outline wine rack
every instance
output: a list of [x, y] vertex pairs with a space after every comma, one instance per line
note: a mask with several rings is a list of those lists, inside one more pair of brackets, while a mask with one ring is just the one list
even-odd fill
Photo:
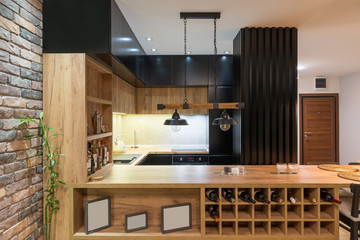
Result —
[[[334, 195], [335, 198], [339, 196], [336, 188], [304, 187], [288, 187], [246, 188], [226, 187], [234, 192], [236, 199], [235, 203], [231, 203], [221, 196], [219, 202], [212, 202], [205, 197], [204, 203], [205, 205], [205, 228], [204, 235], [216, 239], [215, 236], [222, 238], [225, 236], [232, 236], [238, 239], [244, 239], [251, 236], [252, 239], [265, 239], [270, 236], [289, 237], [295, 237], [301, 239], [305, 239], [309, 237], [321, 237], [326, 236], [330, 239], [335, 239], [338, 234], [336, 227], [338, 223], [337, 216], [338, 207], [336, 203], [326, 202], [320, 199], [320, 189], [323, 189]], [[269, 204], [262, 202], [251, 203], [241, 200], [238, 196], [239, 191], [247, 191], [254, 199], [254, 193], [260, 189], [270, 201], [271, 191], [276, 191], [284, 202], [272, 202]], [[210, 218], [207, 210], [210, 205], [216, 205], [219, 210], [219, 222], [216, 223], [214, 219]], [[288, 198], [290, 192], [297, 202], [292, 203]], [[221, 195], [222, 188], [216, 188]]]

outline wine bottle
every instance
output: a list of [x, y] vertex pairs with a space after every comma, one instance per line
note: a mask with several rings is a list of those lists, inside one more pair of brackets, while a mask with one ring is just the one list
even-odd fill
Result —
[[291, 193], [293, 192], [288, 192], [288, 198], [291, 203], [296, 203], [296, 200], [293, 194]]
[[108, 149], [107, 144], [106, 142], [103, 142], [104, 150], [104, 157], [103, 162], [105, 166], [108, 162], [109, 154], [109, 153]]
[[270, 201], [267, 199], [265, 194], [260, 190], [259, 190], [255, 192], [254, 196], [256, 201], [261, 202], [267, 202], [265, 203], [270, 204]]
[[214, 202], [218, 202], [220, 201], [218, 191], [214, 189], [207, 189], [206, 192], [206, 196], [209, 200]]
[[312, 203], [316, 203], [317, 202], [316, 199], [311, 196], [307, 193], [305, 191], [304, 196], [304, 198], [310, 202]]
[[91, 160], [91, 164], [90, 162], [91, 166], [90, 165], [91, 169], [91, 174], [95, 173], [96, 170], [95, 166], [95, 162], [92, 150], [93, 150], [93, 147], [90, 141], [88, 144]]
[[101, 146], [100, 141], [98, 141], [97, 146], [97, 170], [100, 170], [102, 167], [102, 150]]
[[235, 203], [235, 197], [233, 191], [230, 189], [222, 189], [222, 194], [225, 199], [226, 200], [232, 203]]
[[271, 196], [270, 194], [271, 201], [281, 203], [285, 202], [282, 200], [284, 199], [281, 199], [279, 194], [275, 191], [271, 191]]
[[92, 174], [91, 167], [92, 164], [91, 159], [92, 156], [90, 155], [92, 154], [91, 151], [91, 144], [89, 141], [87, 144], [87, 176], [91, 175]]
[[217, 206], [210, 206], [208, 210], [209, 212], [210, 217], [214, 219], [216, 221], [214, 222], [219, 222], [219, 211]]
[[251, 196], [248, 192], [243, 190], [244, 191], [239, 191], [238, 196], [240, 200], [241, 198], [241, 200], [246, 202], [250, 202], [254, 204], [257, 202], [255, 200], [251, 198]]
[[320, 195], [321, 199], [327, 202], [334, 202], [340, 204], [341, 204], [341, 200], [334, 198], [332, 194], [322, 189], [320, 191]]
[[97, 169], [97, 153], [95, 141], [93, 141], [93, 143], [91, 145], [92, 156], [93, 160], [92, 158], [93, 164], [92, 173], [96, 173], [95, 172]]

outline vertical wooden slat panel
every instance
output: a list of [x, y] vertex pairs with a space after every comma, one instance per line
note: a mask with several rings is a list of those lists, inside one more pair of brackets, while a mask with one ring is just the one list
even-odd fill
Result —
[[[234, 99], [240, 99], [240, 101], [245, 102], [245, 109], [242, 110], [241, 117], [241, 143], [234, 137], [234, 156], [238, 157], [237, 162], [241, 164], [274, 164], [278, 162], [295, 162], [297, 157], [297, 123], [296, 114], [297, 92], [296, 72], [297, 62], [297, 29], [293, 28], [244, 28], [234, 41], [234, 46], [240, 44], [240, 47], [234, 47], [234, 54], [240, 55], [240, 64], [234, 61], [234, 76], [240, 76], [233, 81], [240, 81], [239, 85], [235, 82], [234, 87], [240, 87], [240, 90], [234, 90]], [[237, 127], [233, 131], [240, 131]], [[238, 143], [241, 147], [236, 146]]]

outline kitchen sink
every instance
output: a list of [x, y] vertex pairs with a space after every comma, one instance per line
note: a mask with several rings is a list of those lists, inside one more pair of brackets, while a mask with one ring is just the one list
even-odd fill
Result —
[[113, 163], [116, 165], [129, 165], [131, 164], [142, 155], [140, 154], [114, 154], [113, 157]]

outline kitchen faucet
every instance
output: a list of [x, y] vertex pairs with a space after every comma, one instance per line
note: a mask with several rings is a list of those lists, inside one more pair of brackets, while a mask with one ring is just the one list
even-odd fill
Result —
[[134, 130], [134, 146], [131, 148], [137, 148], [140, 147], [136, 145], [136, 130]]

